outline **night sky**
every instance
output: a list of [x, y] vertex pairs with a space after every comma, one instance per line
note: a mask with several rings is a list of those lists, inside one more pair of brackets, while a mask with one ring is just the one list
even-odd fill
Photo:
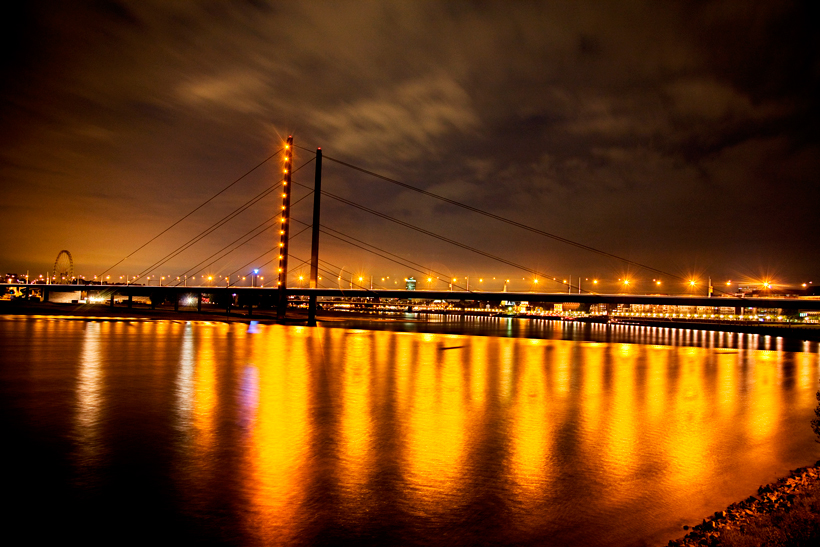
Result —
[[[765, 279], [796, 285], [820, 274], [818, 212], [820, 57], [816, 15], [809, 2], [598, 2], [177, 2], [26, 2], [5, 15], [0, 146], [0, 270], [44, 275], [62, 248], [71, 251], [77, 272], [87, 277], [102, 272], [272, 154], [291, 133], [297, 144], [447, 197], [684, 278], [748, 281]], [[431, 199], [325, 160], [323, 189], [553, 277], [595, 277], [612, 283], [627, 275], [639, 285], [661, 277], [671, 293], [681, 280], [578, 249]], [[321, 223], [447, 275], [515, 279], [526, 289], [531, 275], [325, 198]], [[107, 274], [134, 275], [282, 178], [280, 155]], [[277, 213], [282, 200], [276, 192], [151, 274], [177, 276]], [[418, 273], [322, 235], [322, 259], [348, 273], [395, 279]], [[271, 231], [206, 269], [217, 276], [250, 270], [247, 264], [276, 245], [279, 235]], [[293, 239], [291, 265], [296, 274], [300, 259], [309, 258], [309, 230]], [[310, 196], [296, 205], [292, 217], [311, 223]], [[294, 175], [295, 182], [313, 186], [312, 163]], [[296, 167], [311, 157], [297, 148]], [[294, 202], [308, 192], [296, 186]]]

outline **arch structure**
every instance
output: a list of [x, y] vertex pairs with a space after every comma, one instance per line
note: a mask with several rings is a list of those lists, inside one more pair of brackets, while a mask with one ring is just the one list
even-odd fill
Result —
[[61, 250], [58, 254], [54, 264], [52, 275], [53, 283], [62, 284], [71, 284], [74, 277], [74, 266], [72, 256], [68, 250]]

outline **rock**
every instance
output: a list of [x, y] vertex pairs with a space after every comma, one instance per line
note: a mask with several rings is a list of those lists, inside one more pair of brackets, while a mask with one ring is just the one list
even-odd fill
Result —
[[684, 530], [688, 530], [689, 528], [689, 526], [688, 525], [684, 525], [683, 528]]

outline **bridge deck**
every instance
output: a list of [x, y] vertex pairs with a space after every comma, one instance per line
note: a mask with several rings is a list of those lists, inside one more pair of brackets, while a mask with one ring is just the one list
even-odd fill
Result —
[[[318, 288], [288, 288], [288, 296], [307, 296], [314, 295], [322, 297], [437, 300], [466, 301], [506, 301], [542, 303], [629, 304], [726, 307], [803, 310], [820, 310], [820, 298], [755, 298], [655, 295], [620, 294], [513, 292], [406, 290]], [[242, 296], [261, 296], [273, 298], [278, 292], [277, 288], [261, 287], [168, 286], [121, 285], [0, 284], [0, 287], [24, 287], [52, 292], [66, 292], [79, 291], [109, 295], [114, 294], [124, 296], [162, 296], [208, 294], [220, 295], [235, 294]]]

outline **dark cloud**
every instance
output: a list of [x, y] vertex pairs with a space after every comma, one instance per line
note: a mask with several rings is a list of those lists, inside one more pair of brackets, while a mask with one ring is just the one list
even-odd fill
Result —
[[[5, 197], [0, 254], [9, 268], [42, 268], [64, 247], [92, 270], [114, 262], [276, 149], [283, 137], [293, 132], [298, 142], [432, 191], [678, 274], [697, 263], [716, 277], [772, 266], [795, 282], [815, 273], [819, 262], [811, 250], [820, 233], [814, 221], [817, 202], [818, 42], [808, 2], [589, 2], [511, 3], [370, 2], [322, 3], [101, 1], [76, 4], [42, 2], [23, 7], [5, 28], [13, 46], [5, 60], [0, 117], [4, 126], [0, 172]], [[621, 265], [525, 234], [328, 163], [326, 188], [519, 262], [561, 273], [579, 269], [615, 272]], [[500, 271], [504, 268], [328, 201], [328, 224], [414, 256], [447, 263], [449, 268]], [[185, 226], [179, 242], [260, 190], [277, 174], [274, 164]], [[214, 249], [237, 237], [235, 231], [264, 220], [264, 206], [211, 242]], [[364, 255], [355, 257], [358, 267], [404, 274], [403, 269]], [[205, 242], [172, 265], [177, 269], [209, 252]], [[159, 247], [134, 257], [134, 269], [149, 264], [163, 253]], [[329, 241], [327, 252], [350, 258], [350, 251]]]

